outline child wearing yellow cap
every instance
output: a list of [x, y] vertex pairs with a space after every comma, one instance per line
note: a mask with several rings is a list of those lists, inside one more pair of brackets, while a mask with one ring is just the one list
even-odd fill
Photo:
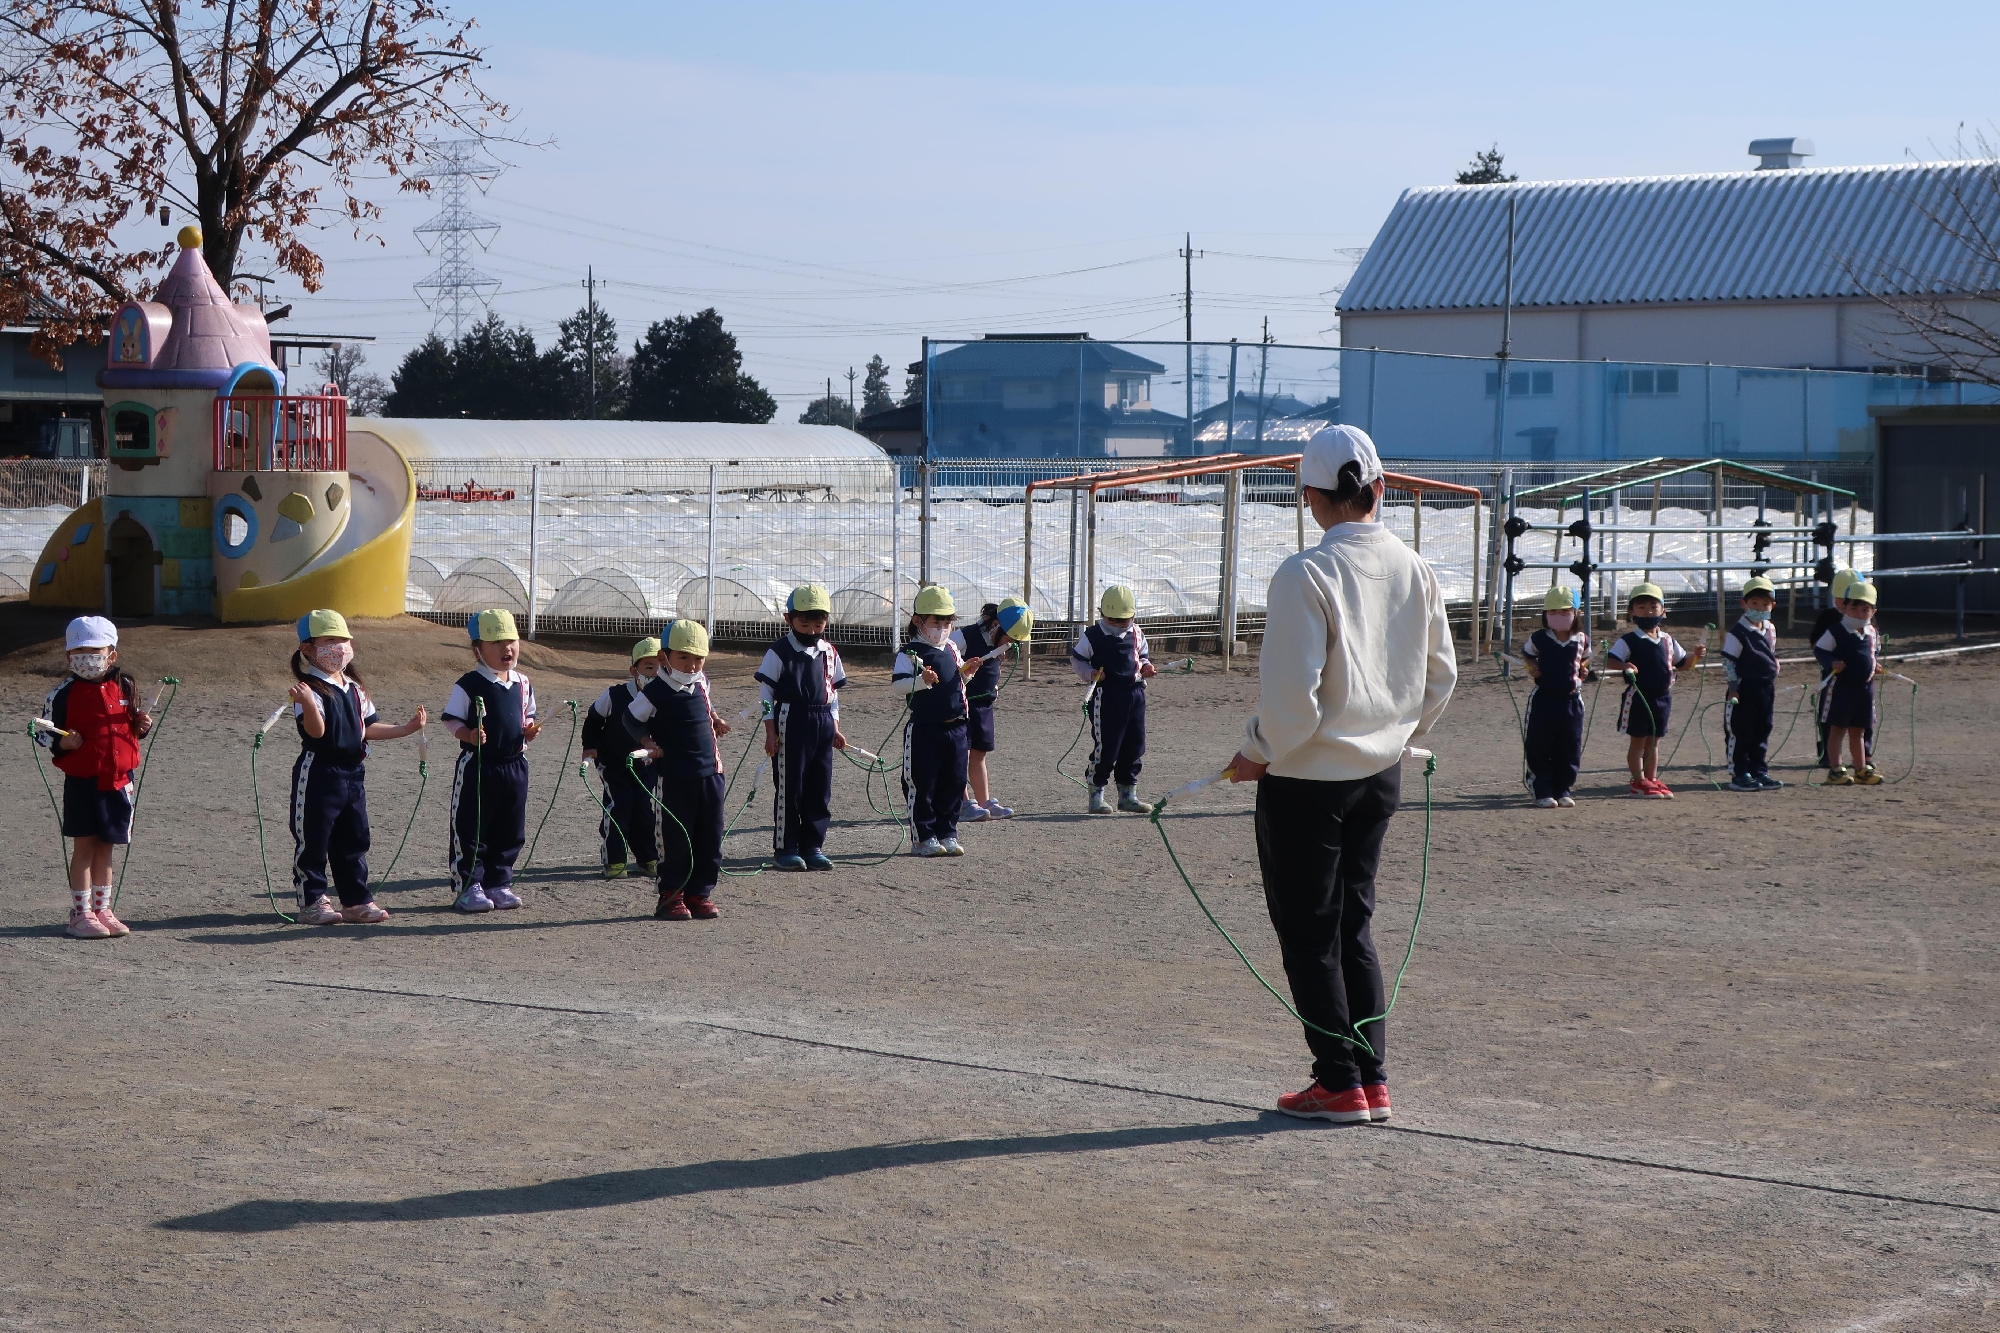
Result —
[[455, 766], [451, 798], [450, 875], [454, 909], [470, 914], [518, 908], [523, 902], [513, 887], [513, 865], [525, 843], [529, 770], [525, 750], [541, 731], [531, 681], [516, 669], [520, 658], [519, 635], [511, 612], [498, 608], [473, 614], [467, 628], [476, 666], [454, 683], [442, 715], [462, 747]]
[[912, 854], [922, 857], [956, 856], [964, 854], [956, 835], [968, 770], [968, 707], [966, 681], [981, 669], [978, 661], [968, 662], [950, 636], [957, 611], [949, 590], [931, 583], [918, 589], [904, 643], [892, 663], [892, 688], [908, 697], [908, 716], [904, 728], [902, 783], [911, 825]]
[[1633, 587], [1628, 599], [1628, 613], [1634, 628], [1615, 641], [1607, 652], [1607, 665], [1613, 658], [1619, 663], [1627, 686], [1621, 701], [1618, 729], [1628, 736], [1629, 793], [1635, 796], [1672, 799], [1674, 792], [1658, 777], [1658, 743], [1669, 725], [1672, 687], [1676, 673], [1695, 669], [1704, 654], [1704, 647], [1684, 650], [1665, 629], [1664, 593], [1657, 585], [1643, 582]]
[[[1833, 626], [1840, 624], [1845, 613], [1843, 608], [1849, 589], [1857, 583], [1866, 581], [1862, 575], [1850, 567], [1835, 571], [1829, 586], [1829, 605], [1819, 613], [1811, 630], [1809, 641], [1816, 646]], [[1831, 768], [1839, 765], [1839, 755], [1828, 746], [1828, 730], [1823, 710], [1816, 710], [1817, 757], [1818, 763]], [[1872, 763], [1874, 739], [1874, 723], [1872, 712], [1862, 734], [1864, 756]], [[1831, 674], [1823, 663], [1820, 668], [1819, 688], [1823, 697]]]
[[716, 919], [720, 913], [713, 900], [721, 869], [721, 846], [725, 825], [726, 775], [715, 740], [731, 729], [714, 708], [704, 668], [710, 645], [706, 627], [684, 618], [669, 624], [656, 660], [660, 668], [628, 710], [623, 723], [627, 736], [647, 751], [657, 781], [661, 805], [669, 817], [662, 822], [656, 918], [669, 920]]
[[1768, 742], [1774, 719], [1776, 682], [1781, 670], [1777, 656], [1777, 634], [1771, 618], [1776, 601], [1774, 585], [1766, 577], [1756, 576], [1746, 580], [1740, 594], [1742, 614], [1725, 636], [1721, 647], [1727, 688], [1724, 715], [1725, 742], [1732, 772], [1731, 791], [1754, 792], [1781, 788], [1783, 784], [1768, 773]]
[[1088, 708], [1093, 744], [1089, 765], [1090, 814], [1112, 813], [1113, 807], [1105, 798], [1106, 783], [1115, 778], [1119, 793], [1116, 810], [1149, 815], [1153, 807], [1135, 795], [1146, 746], [1146, 696], [1144, 681], [1157, 674], [1143, 630], [1135, 623], [1136, 600], [1130, 587], [1115, 585], [1106, 588], [1100, 599], [1100, 618], [1081, 632], [1069, 655], [1078, 679], [1094, 684]]
[[1542, 627], [1529, 636], [1522, 649], [1526, 670], [1535, 683], [1529, 697], [1524, 733], [1524, 753], [1531, 775], [1533, 800], [1538, 808], [1574, 807], [1573, 787], [1580, 769], [1585, 723], [1580, 687], [1588, 668], [1590, 644], [1579, 617], [1574, 593], [1568, 588], [1553, 588], [1546, 594]]
[[[301, 618], [296, 627], [299, 644], [289, 663], [296, 682], [289, 695], [301, 746], [292, 774], [289, 826], [294, 837], [293, 886], [297, 899], [297, 922], [310, 925], [373, 924], [388, 919], [389, 913], [374, 902], [367, 880], [371, 837], [365, 795], [364, 763], [371, 741], [406, 737], [424, 728], [428, 712], [420, 704], [409, 721], [398, 726], [381, 722], [354, 663], [352, 634], [340, 612], [321, 608]], [[340, 909], [328, 903], [329, 867]]]
[[840, 726], [839, 690], [847, 680], [838, 651], [826, 637], [831, 603], [826, 588], [811, 583], [792, 590], [783, 616], [788, 629], [768, 649], [756, 673], [765, 714], [765, 753], [772, 761], [774, 776], [773, 836], [775, 868], [786, 871], [831, 870], [834, 864], [823, 852], [829, 824], [834, 750], [848, 745]]
[[627, 734], [626, 717], [658, 674], [661, 641], [650, 637], [637, 641], [630, 650], [628, 680], [606, 688], [585, 713], [581, 729], [582, 757], [596, 765], [603, 790], [601, 803], [607, 813], [600, 819], [601, 869], [605, 879], [622, 879], [628, 875], [628, 861], [636, 861], [647, 876], [658, 874], [657, 810], [652, 802], [657, 780], [649, 761], [631, 758], [632, 744]]
[[[1875, 685], [1880, 653], [1879, 633], [1872, 622], [1877, 610], [1877, 592], [1873, 585], [1858, 580], [1848, 586], [1838, 604], [1842, 616], [1814, 641], [1814, 656], [1828, 677], [1821, 690], [1819, 718], [1827, 730], [1828, 785], [1879, 785], [1884, 781], [1866, 754], [1865, 733], [1874, 723]], [[1840, 763], [1843, 745], [1852, 759], [1852, 767]]]

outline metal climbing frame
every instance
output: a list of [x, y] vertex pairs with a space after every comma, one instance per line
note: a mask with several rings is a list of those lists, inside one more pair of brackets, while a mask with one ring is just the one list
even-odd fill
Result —
[[[1306, 546], [1306, 509], [1297, 476], [1301, 455], [1224, 454], [1032, 480], [1023, 487], [1022, 596], [1038, 610], [1038, 641], [1066, 645], [1090, 616], [1101, 587], [1118, 580], [1134, 583], [1140, 595], [1140, 620], [1154, 636], [1214, 637], [1224, 669], [1243, 651], [1239, 636], [1262, 631], [1263, 592], [1278, 561]], [[1407, 513], [1409, 540], [1422, 553], [1426, 496], [1469, 515], [1470, 533], [1444, 533], [1463, 548], [1470, 576], [1471, 638], [1480, 637], [1481, 489], [1393, 471], [1384, 477], [1389, 495], [1409, 497], [1393, 507], [1399, 521]], [[1214, 586], [1186, 577], [1184, 557], [1177, 565], [1186, 583], [1149, 577], [1144, 558], [1127, 549], [1149, 540], [1214, 549]], [[1039, 503], [1056, 523], [1048, 531], [1062, 542], [1045, 564], [1063, 570], [1061, 585], [1037, 584], [1036, 510]], [[1191, 589], [1200, 602], [1166, 614], [1153, 598], [1184, 594]], [[1128, 503], [1137, 519], [1109, 525], [1106, 516], [1124, 513]], [[1119, 549], [1100, 560], [1100, 546], [1108, 537]], [[1065, 525], [1058, 500], [1069, 496]], [[1385, 518], [1393, 502], [1385, 495]]]
[[[1725, 573], [1739, 569], [1755, 575], [1777, 572], [1773, 581], [1788, 590], [1787, 620], [1796, 617], [1798, 587], [1832, 581], [1834, 543], [1845, 539], [1851, 567], [1856, 546], [1872, 539], [1857, 534], [1858, 498], [1854, 492], [1811, 478], [1802, 479], [1728, 460], [1677, 460], [1661, 457], [1506, 493], [1507, 518], [1501, 528], [1507, 552], [1499, 567], [1506, 580], [1501, 613], [1503, 646], [1513, 648], [1515, 578], [1528, 569], [1549, 569], [1552, 587], [1559, 571], [1567, 569], [1580, 581], [1586, 624], [1596, 624], [1593, 576], [1608, 578], [1602, 604], [1615, 624], [1619, 574], [1637, 572], [1648, 582], [1658, 569], [1702, 576], [1715, 601], [1717, 625], [1726, 623]], [[1711, 522], [1693, 526], [1659, 524], [1661, 501], [1668, 486], [1684, 491], [1700, 485]], [[1729, 525], [1725, 516], [1726, 489], [1731, 481], [1752, 492], [1758, 516], [1750, 525]], [[1693, 533], [1703, 537], [1703, 560], [1663, 559], [1655, 553], [1658, 538]], [[1615, 517], [1624, 507], [1624, 495], [1636, 488], [1650, 493], [1649, 523], [1641, 525], [1599, 521], [1607, 510]], [[1530, 562], [1516, 551], [1516, 542], [1534, 530], [1553, 535], [1552, 559]], [[1767, 521], [1767, 492], [1775, 490], [1792, 496], [1791, 524], [1779, 528]], [[1519, 515], [1525, 501], [1537, 509], [1552, 504], [1559, 516], [1554, 524], [1532, 524]], [[1620, 561], [1620, 537], [1647, 537], [1644, 560]], [[1731, 559], [1725, 543], [1733, 536], [1751, 540], [1748, 559]], [[1562, 546], [1569, 537], [1578, 541], [1579, 558], [1564, 563]], [[1846, 505], [1846, 535], [1841, 535], [1835, 517], [1840, 502]], [[1571, 506], [1582, 511], [1578, 520], [1567, 521]], [[1770, 549], [1781, 541], [1787, 548], [1783, 555]]]

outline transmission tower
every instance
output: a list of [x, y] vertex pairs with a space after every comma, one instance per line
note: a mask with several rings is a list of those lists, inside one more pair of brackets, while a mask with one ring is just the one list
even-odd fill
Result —
[[480, 140], [437, 141], [426, 145], [432, 162], [421, 174], [437, 191], [441, 205], [439, 213], [412, 230], [426, 252], [438, 256], [438, 268], [412, 286], [433, 314], [433, 333], [448, 329], [450, 338], [455, 344], [476, 307], [483, 310], [501, 282], [477, 269], [472, 263], [473, 243], [486, 250], [500, 227], [467, 208], [468, 186], [476, 186], [482, 195], [504, 167], [484, 157]]

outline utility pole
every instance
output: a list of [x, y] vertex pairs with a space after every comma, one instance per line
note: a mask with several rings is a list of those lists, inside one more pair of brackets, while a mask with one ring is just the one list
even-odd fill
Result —
[[1185, 364], [1184, 370], [1185, 414], [1187, 425], [1186, 453], [1192, 455], [1197, 452], [1194, 422], [1194, 361], [1192, 339], [1192, 259], [1198, 255], [1191, 245], [1191, 233], [1184, 233], [1184, 244], [1178, 255], [1184, 259], [1184, 342]]
[[585, 285], [587, 289], [586, 336], [586, 347], [588, 398], [587, 419], [595, 420], [597, 412], [597, 395], [596, 362], [594, 344], [595, 322], [594, 281], [594, 267], [587, 265], [587, 276]]
[[834, 398], [831, 387], [831, 376], [826, 379], [825, 414], [826, 424], [835, 425], [833, 409], [837, 400]]
[[849, 385], [850, 395], [850, 416], [858, 423], [858, 412], [856, 411], [855, 382], [858, 376], [855, 369], [851, 365], [846, 375]]
[[1507, 221], [1504, 256], [1502, 337], [1496, 359], [1494, 453], [1496, 461], [1504, 458], [1504, 445], [1509, 387], [1509, 362], [1511, 355], [1511, 314], [1514, 286], [1514, 263], [1517, 197], [1510, 191], [1507, 202]]

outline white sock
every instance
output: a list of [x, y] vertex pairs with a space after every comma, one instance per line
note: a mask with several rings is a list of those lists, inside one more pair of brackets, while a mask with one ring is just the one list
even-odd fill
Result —
[[108, 884], [93, 885], [90, 891], [90, 907], [93, 912], [108, 910], [110, 906], [112, 894], [112, 886]]
[[72, 887], [70, 891], [73, 903], [73, 911], [82, 911], [90, 909], [89, 895], [90, 889], [79, 889]]

